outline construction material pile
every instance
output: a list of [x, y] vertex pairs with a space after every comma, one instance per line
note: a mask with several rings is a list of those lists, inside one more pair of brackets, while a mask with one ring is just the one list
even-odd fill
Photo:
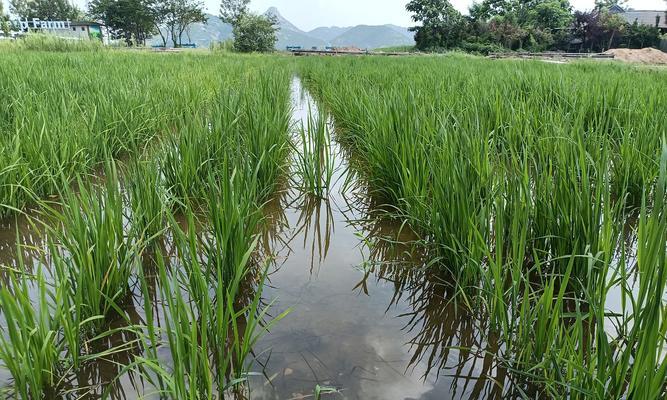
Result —
[[646, 48], [642, 49], [611, 49], [604, 53], [614, 55], [616, 59], [623, 61], [647, 64], [667, 64], [667, 53], [657, 49], [651, 48]]

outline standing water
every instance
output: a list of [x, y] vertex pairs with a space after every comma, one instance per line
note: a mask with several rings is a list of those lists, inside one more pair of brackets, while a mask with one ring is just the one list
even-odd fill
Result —
[[[324, 399], [413, 399], [492, 398], [501, 396], [505, 373], [493, 363], [494, 346], [484, 342], [477, 321], [454, 305], [449, 286], [428, 269], [428, 258], [414, 243], [417, 238], [408, 228], [397, 222], [383, 219], [381, 210], [375, 209], [360, 174], [356, 173], [344, 148], [335, 141], [326, 141], [335, 169], [332, 184], [322, 198], [302, 193], [296, 179], [265, 208], [270, 225], [265, 235], [265, 244], [274, 262], [263, 295], [268, 299], [276, 299], [270, 310], [274, 316], [289, 308], [291, 312], [255, 345], [249, 399], [313, 399], [318, 386]], [[108, 398], [121, 399], [156, 398], [155, 389], [136, 374], [126, 373], [114, 379], [141, 352], [129, 347], [110, 357], [91, 361], [67, 383], [77, 398], [96, 399]], [[28, 218], [20, 217], [15, 221], [0, 223], [0, 266], [17, 268], [17, 242], [28, 268], [42, 264], [49, 269], [42, 236]], [[310, 115], [321, 115], [315, 102], [296, 77], [292, 85], [293, 119], [295, 127], [315, 128], [308, 121]], [[132, 284], [132, 299], [123, 305], [133, 324], [142, 325], [145, 320], [144, 300], [138, 285]], [[121, 332], [110, 336], [102, 345], [111, 348], [135, 340]], [[6, 370], [0, 368], [0, 389], [11, 386], [11, 378]], [[297, 176], [298, 153], [289, 174]], [[295, 133], [294, 142], [310, 137]], [[160, 354], [166, 357], [166, 347], [160, 347]], [[7, 284], [7, 277], [0, 272], [0, 278]], [[154, 307], [158, 306], [157, 299], [150, 299]], [[327, 128], [333, 132], [333, 125], [330, 121]]]
[[[314, 397], [315, 386], [325, 387], [331, 392], [322, 398], [365, 399], [417, 399], [488, 398], [498, 394], [489, 382], [478, 377], [490, 374], [501, 381], [490, 359], [483, 358], [479, 335], [473, 321], [449, 302], [447, 286], [430, 274], [424, 257], [406, 243], [416, 239], [409, 229], [396, 222], [382, 220], [372, 209], [362, 183], [357, 180], [340, 145], [333, 140], [330, 149], [336, 164], [334, 179], [327, 198], [321, 200], [292, 188], [269, 205], [267, 212], [274, 221], [270, 242], [276, 263], [264, 293], [268, 299], [277, 299], [273, 306], [274, 315], [288, 308], [292, 311], [264, 337], [255, 348], [257, 365], [252, 369], [263, 373], [251, 381], [251, 399], [297, 399]], [[296, 127], [307, 126], [309, 114], [318, 115], [317, 105], [296, 77], [292, 85], [293, 116]], [[480, 350], [474, 353], [449, 349], [458, 346]]]

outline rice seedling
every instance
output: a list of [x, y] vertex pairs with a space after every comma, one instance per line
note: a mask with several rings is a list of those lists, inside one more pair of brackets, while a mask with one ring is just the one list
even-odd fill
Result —
[[299, 145], [293, 145], [296, 160], [295, 165], [296, 169], [294, 183], [302, 191], [320, 198], [326, 198], [332, 184], [335, 166], [335, 156], [332, 152], [331, 143], [331, 138], [327, 122], [328, 118], [325, 112], [321, 111], [315, 117], [309, 109], [306, 125], [302, 123], [298, 130], [299, 135], [296, 139]]
[[93, 318], [88, 330], [97, 334], [104, 324], [104, 320], [100, 318], [121, 310], [120, 304], [129, 290], [129, 279], [141, 262], [141, 256], [145, 245], [134, 229], [127, 227], [129, 217], [125, 214], [127, 204], [125, 195], [121, 191], [114, 163], [108, 165], [104, 189], [92, 187], [80, 180], [77, 194], [67, 188], [63, 195], [64, 203], [61, 210], [47, 206], [47, 217], [52, 223], [47, 226], [49, 233], [48, 246], [56, 284], [67, 289], [65, 294], [70, 302], [75, 322], [82, 325]]
[[111, 357], [116, 354], [124, 352], [136, 345], [136, 340], [130, 340], [95, 352], [89, 345], [112, 336], [124, 329], [111, 329], [94, 336], [88, 336], [86, 341], [80, 342], [80, 334], [89, 329], [89, 325], [102, 318], [101, 315], [90, 317], [86, 320], [78, 320], [70, 296], [68, 285], [53, 284], [51, 275], [40, 265], [34, 274], [29, 274], [19, 251], [17, 269], [9, 271], [10, 277], [8, 284], [0, 288], [0, 310], [3, 322], [0, 326], [0, 361], [2, 366], [12, 377], [11, 388], [2, 388], [8, 396], [19, 398], [58, 398], [77, 391], [80, 385], [71, 386], [76, 372], [83, 364]]
[[167, 140], [160, 156], [160, 168], [165, 178], [165, 184], [175, 198], [181, 202], [206, 197], [209, 176], [216, 180], [227, 175], [232, 165], [240, 171], [248, 171], [254, 174], [257, 181], [257, 197], [265, 200], [273, 192], [276, 182], [283, 172], [287, 162], [289, 114], [289, 103], [287, 99], [286, 75], [279, 71], [271, 81], [263, 78], [256, 82], [256, 86], [245, 91], [225, 90], [220, 93], [218, 100], [205, 114], [199, 113], [188, 117], [189, 123], [183, 125], [181, 132]]
[[[666, 116], [655, 107], [666, 107], [667, 98], [642, 86], [657, 76], [622, 67], [582, 64], [551, 66], [541, 63], [491, 62], [453, 57], [443, 59], [309, 59], [300, 61], [300, 69], [308, 84], [332, 113], [342, 142], [362, 159], [361, 166], [373, 196], [392, 205], [397, 218], [406, 220], [436, 252], [445, 276], [453, 276], [460, 293], [452, 300], [465, 304], [488, 323], [488, 340], [500, 338], [498, 359], [513, 376], [518, 389], [555, 398], [621, 398], [634, 395], [638, 398], [657, 398], [664, 395], [662, 316], [664, 287], [659, 272], [642, 278], [659, 296], [649, 305], [632, 284], [633, 271], [642, 268], [640, 258], [623, 241], [625, 219], [641, 203], [642, 222], [636, 233], [644, 239], [648, 220], [658, 221], [662, 202], [652, 199], [661, 197], [660, 162], [661, 124]], [[607, 310], [609, 295], [620, 286], [624, 305], [632, 304], [631, 310]], [[653, 253], [657, 258], [665, 255], [665, 243], [656, 226]], [[640, 347], [648, 352], [641, 368], [633, 359]], [[644, 263], [663, 265], [659, 258], [649, 260], [644, 254]], [[619, 332], [607, 329], [612, 320]]]
[[[664, 398], [667, 372], [663, 351], [665, 344], [665, 194], [667, 151], [662, 147], [667, 106], [664, 73], [608, 65], [501, 62], [455, 57], [386, 59], [362, 58], [309, 58], [293, 63], [322, 104], [290, 138], [289, 66], [282, 59], [189, 54], [169, 56], [106, 51], [57, 54], [10, 48], [0, 56], [0, 98], [5, 106], [0, 111], [0, 218], [39, 205], [47, 243], [34, 277], [20, 259], [0, 295], [3, 323], [0, 358], [14, 380], [14, 392], [22, 398], [52, 397], [81, 387], [71, 379], [89, 361], [134, 346], [118, 367], [119, 374], [137, 370], [166, 398], [212, 399], [246, 391], [254, 344], [282, 314], [271, 320], [262, 299], [267, 262], [256, 249], [263, 221], [260, 210], [284, 175], [293, 173], [292, 185], [316, 199], [326, 199], [332, 189], [336, 163], [329, 126], [330, 116], [337, 126], [336, 139], [354, 159], [374, 204], [385, 204], [389, 214], [416, 232], [443, 276], [456, 286], [446, 303], [477, 317], [490, 356], [511, 378], [502, 382], [527, 396], [559, 398]], [[122, 319], [131, 344], [95, 353], [93, 343], [112, 335], [111, 318]], [[136, 297], [146, 316], [142, 324], [129, 316]], [[314, 203], [307, 199], [300, 225], [309, 226]], [[128, 159], [125, 179], [118, 176], [113, 159]], [[620, 296], [621, 309], [609, 310], [611, 296]], [[155, 272], [141, 262], [149, 255], [156, 258]], [[326, 256], [329, 233], [317, 244]], [[631, 213], [640, 215], [636, 226], [625, 223]], [[92, 175], [101, 175], [102, 185], [90, 184]], [[161, 254], [170, 245], [175, 255]], [[329, 390], [318, 386], [316, 396]]]
[[[138, 359], [139, 365], [150, 373], [144, 372], [164, 396], [171, 398], [215, 398], [230, 390], [236, 390], [247, 378], [249, 364], [247, 359], [254, 345], [264, 332], [283, 317], [284, 313], [268, 321], [268, 307], [261, 309], [262, 289], [266, 274], [253, 266], [252, 258], [258, 242], [255, 236], [259, 211], [249, 200], [246, 186], [238, 182], [238, 176], [233, 173], [207, 199], [211, 220], [203, 232], [199, 232], [194, 215], [189, 211], [186, 232], [174, 224], [175, 242], [177, 247], [179, 268], [169, 271], [158, 256], [158, 266], [164, 304], [165, 331], [170, 357], [169, 366], [164, 366], [153, 352], [152, 357]], [[146, 338], [147, 346], [155, 348], [160, 340], [154, 330]]]
[[47, 285], [43, 272], [39, 270], [36, 275], [38, 296], [36, 305], [31, 299], [29, 278], [23, 273], [18, 278], [12, 273], [11, 283], [14, 290], [6, 286], [0, 287], [0, 310], [5, 321], [0, 338], [0, 358], [3, 368], [9, 371], [13, 379], [14, 395], [21, 398], [37, 398], [52, 397], [56, 392], [68, 363], [63, 358], [66, 348], [61, 336], [59, 319], [63, 310], [57, 310], [51, 302], [54, 293]]
[[[133, 159], [142, 154], [156, 137], [167, 137], [182, 127], [195, 124], [191, 116], [196, 109], [200, 114], [209, 111], [217, 90], [236, 85], [235, 77], [242, 74], [243, 66], [239, 61], [223, 61], [221, 67], [209, 57], [188, 56], [163, 59], [150, 54], [141, 55], [124, 52], [106, 52], [63, 54], [18, 50], [3, 52], [0, 79], [3, 107], [0, 111], [0, 162], [0, 217], [34, 204], [36, 200], [57, 194], [64, 178], [72, 183], [78, 175], [96, 172], [109, 156]], [[217, 68], [227, 68], [230, 74], [219, 74]], [[279, 78], [273, 85], [281, 87]], [[231, 111], [237, 107], [230, 102]], [[276, 114], [284, 111], [276, 109]]]
[[19, 40], [7, 43], [3, 43], [3, 47], [7, 50], [36, 51], [61, 52], [83, 52], [100, 51], [105, 48], [100, 41], [94, 40], [85, 41], [81, 40], [69, 40], [41, 34], [33, 33]]
[[[288, 162], [290, 113], [287, 69], [276, 64], [266, 68], [264, 59], [250, 57], [182, 56], [162, 60], [157, 68], [154, 56], [104, 52], [74, 55], [24, 52], [25, 57], [48, 62], [35, 65], [29, 80], [17, 61], [6, 55], [7, 67], [0, 71], [0, 85], [5, 106], [0, 114], [0, 158], [0, 216], [21, 212], [29, 205], [37, 205], [46, 243], [40, 261], [50, 272], [36, 275], [40, 297], [37, 306], [26, 274], [0, 293], [3, 319], [23, 311], [25, 315], [9, 323], [0, 342], [0, 356], [16, 382], [16, 393], [26, 398], [98, 392], [86, 385], [102, 385], [103, 396], [109, 396], [116, 386], [85, 377], [96, 375], [94, 361], [99, 358], [118, 363], [110, 373], [113, 381], [138, 370], [168, 398], [217, 398], [227, 391], [241, 390], [250, 366], [250, 352], [260, 336], [283, 315], [269, 319], [261, 290], [267, 275], [255, 250], [261, 222], [260, 205], [271, 195]], [[151, 282], [151, 272], [142, 262], [151, 254], [157, 261], [157, 281]], [[168, 267], [162, 253], [163, 246], [175, 247], [177, 256]], [[115, 158], [129, 160], [122, 179], [116, 170]], [[179, 208], [187, 220], [184, 228], [177, 223], [173, 208]], [[136, 296], [146, 316], [143, 323], [136, 320]], [[110, 336], [118, 333], [129, 340], [116, 347]], [[62, 80], [49, 79], [55, 67], [62, 71]], [[29, 362], [41, 366], [37, 373], [25, 369]], [[167, 361], [157, 350], [167, 346]], [[110, 325], [117, 320], [124, 321], [118, 329]], [[38, 347], [46, 351], [37, 359]], [[7, 294], [17, 292], [15, 300]], [[36, 337], [12, 332], [32, 333]]]
[[125, 183], [132, 212], [131, 223], [133, 228], [143, 238], [149, 242], [161, 236], [167, 225], [166, 213], [171, 209], [171, 200], [165, 186], [156, 160], [151, 159], [146, 161], [138, 161], [130, 165]]

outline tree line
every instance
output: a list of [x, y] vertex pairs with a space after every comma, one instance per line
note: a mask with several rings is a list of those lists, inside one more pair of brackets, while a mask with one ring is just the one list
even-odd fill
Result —
[[[598, 52], [617, 47], [640, 48], [655, 46], [660, 42], [660, 32], [657, 26], [629, 23], [619, 15], [611, 11], [614, 6], [624, 7], [623, 0], [597, 0], [593, 11], [574, 11], [568, 0], [484, 0], [472, 4], [466, 17], [457, 11], [448, 0], [411, 0], [405, 8], [412, 13], [412, 20], [421, 24], [413, 28], [417, 48], [424, 51], [432, 51], [452, 49], [483, 53], [512, 50], [542, 51]], [[667, 19], [667, 11], [663, 17]]]
[[[181, 47], [190, 41], [189, 29], [193, 23], [207, 23], [203, 2], [195, 0], [91, 0], [85, 12], [66, 0], [10, 0], [10, 9], [13, 14], [22, 19], [59, 20], [77, 20], [88, 19], [102, 22], [107, 27], [112, 38], [122, 40], [129, 46], [145, 45], [147, 40], [152, 37], [159, 37], [163, 46]], [[259, 52], [272, 51], [275, 47], [277, 27], [274, 17], [252, 13], [248, 8], [249, 0], [221, 0], [220, 15], [223, 21], [232, 25], [234, 36], [234, 50], [242, 52]], [[0, 26], [7, 37], [9, 33], [9, 18], [4, 12], [0, 0]]]

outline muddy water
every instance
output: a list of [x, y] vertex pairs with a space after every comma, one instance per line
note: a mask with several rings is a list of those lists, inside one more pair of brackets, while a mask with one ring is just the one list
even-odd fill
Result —
[[[296, 399], [313, 397], [315, 385], [326, 386], [337, 391], [322, 398], [359, 399], [433, 399], [493, 397], [493, 385], [476, 377], [499, 372], [480, 354], [448, 350], [447, 346], [480, 347], [477, 330], [471, 320], [451, 303], [446, 284], [429, 272], [425, 258], [416, 247], [409, 244], [396, 245], [391, 242], [410, 242], [418, 239], [400, 224], [383, 220], [374, 214], [362, 184], [349, 179], [348, 160], [334, 139], [331, 150], [336, 160], [335, 182], [327, 199], [316, 199], [293, 190], [287, 192], [270, 206], [269, 212], [278, 227], [270, 238], [275, 258], [275, 266], [265, 293], [266, 299], [275, 299], [273, 315], [289, 308], [292, 312], [256, 345], [257, 363], [252, 370], [263, 374], [251, 380], [252, 399]], [[306, 124], [309, 109], [314, 112], [318, 106], [296, 78], [292, 86], [295, 124]]]

